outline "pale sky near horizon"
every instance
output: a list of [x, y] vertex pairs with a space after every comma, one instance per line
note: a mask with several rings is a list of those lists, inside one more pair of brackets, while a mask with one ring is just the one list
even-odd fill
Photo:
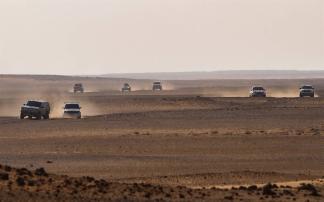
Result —
[[324, 70], [324, 0], [0, 0], [0, 73], [31, 74], [90, 74], [148, 72], [207, 71], [241, 69], [289, 69], [293, 70], [310, 69]]

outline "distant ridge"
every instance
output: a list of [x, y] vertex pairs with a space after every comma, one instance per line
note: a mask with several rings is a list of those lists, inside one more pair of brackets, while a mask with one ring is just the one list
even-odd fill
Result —
[[231, 71], [223, 71], [201, 72], [173, 72], [175, 73], [170, 72], [150, 73], [131, 73], [109, 74], [101, 75], [101, 77], [114, 78], [144, 79], [167, 80], [201, 80], [224, 79], [299, 79], [324, 78], [324, 70], [312, 71], [305, 71], [283, 70], [241, 70], [243, 71], [236, 70]]

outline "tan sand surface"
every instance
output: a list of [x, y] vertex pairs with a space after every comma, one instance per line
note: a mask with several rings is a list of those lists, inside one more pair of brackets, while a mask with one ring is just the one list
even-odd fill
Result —
[[[15, 184], [16, 174], [12, 174], [9, 181], [13, 183], [11, 190], [7, 190], [9, 180], [1, 182], [0, 195], [10, 201], [20, 200], [25, 197], [31, 200], [49, 200], [86, 201], [92, 199], [112, 200], [151, 201], [157, 199], [169, 201], [229, 201], [233, 200], [240, 201], [290, 201], [322, 201], [323, 197], [310, 195], [308, 190], [298, 190], [301, 183], [313, 184], [323, 196], [323, 184], [321, 179], [324, 175], [324, 100], [321, 96], [324, 91], [324, 80], [274, 80], [256, 81], [238, 80], [164, 81], [171, 88], [161, 92], [150, 91], [152, 81], [142, 80], [90, 78], [51, 76], [0, 76], [0, 163], [16, 167], [24, 167], [30, 170], [43, 166], [59, 184], [50, 185], [47, 177], [39, 191], [27, 186], [20, 187]], [[42, 99], [51, 102], [52, 112], [50, 120], [18, 120], [20, 106], [28, 99]], [[82, 107], [83, 118], [79, 120], [71, 119], [62, 119], [62, 105], [68, 101], [78, 101]], [[82, 176], [90, 176], [107, 181], [113, 188], [103, 187], [105, 193], [89, 191]], [[269, 94], [276, 97], [262, 98], [247, 98], [249, 87], [255, 83], [261, 84], [267, 87]], [[318, 98], [297, 98], [299, 85], [311, 82], [316, 86]], [[84, 182], [82, 186], [64, 189], [62, 196], [54, 193], [64, 178], [79, 179]], [[276, 191], [276, 196], [263, 194], [262, 189], [268, 182], [277, 183], [279, 187]], [[87, 89], [85, 94], [70, 94], [74, 82], [82, 82]], [[125, 81], [136, 86], [136, 91], [122, 94], [119, 89]], [[236, 188], [243, 185], [247, 187], [251, 185], [257, 185], [261, 190], [248, 190]], [[287, 185], [293, 194], [283, 191]], [[87, 191], [82, 196], [82, 187]], [[77, 193], [70, 195], [75, 189]]]

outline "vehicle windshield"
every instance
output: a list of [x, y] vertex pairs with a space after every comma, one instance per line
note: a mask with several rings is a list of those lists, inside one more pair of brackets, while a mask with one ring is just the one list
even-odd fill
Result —
[[66, 104], [65, 107], [65, 109], [80, 109], [79, 104]]
[[158, 82], [155, 82], [152, 84], [156, 85], [160, 85], [162, 83]]
[[313, 89], [313, 87], [311, 86], [303, 86], [302, 89]]
[[82, 87], [82, 84], [75, 84], [75, 87]]
[[41, 107], [41, 102], [33, 101], [28, 101], [27, 104], [27, 106], [37, 107]]
[[262, 87], [253, 87], [253, 90], [264, 90], [264, 88]]

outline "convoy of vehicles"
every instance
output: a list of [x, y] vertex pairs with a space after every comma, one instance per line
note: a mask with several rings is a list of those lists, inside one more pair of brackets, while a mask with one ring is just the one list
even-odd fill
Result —
[[266, 97], [267, 95], [266, 96], [266, 91], [263, 87], [259, 86], [255, 86], [251, 88], [249, 96], [252, 97]]
[[31, 119], [33, 118], [40, 119], [43, 117], [45, 119], [49, 119], [50, 111], [50, 106], [48, 102], [44, 101], [39, 101], [31, 100], [29, 101], [21, 107], [20, 115], [20, 119], [25, 119], [23, 118], [27, 117]]
[[122, 88], [122, 92], [131, 92], [131, 86], [127, 83], [125, 83]]
[[79, 104], [80, 103], [72, 102], [70, 103], [65, 103], [63, 115], [63, 118], [75, 118], [80, 119], [81, 117], [81, 108]]
[[162, 83], [160, 82], [154, 82], [153, 85], [152, 90], [155, 91], [162, 91], [163, 87], [162, 89]]
[[78, 83], [74, 85], [73, 89], [74, 93], [78, 93], [76, 92], [83, 93], [84, 92], [84, 88], [82, 83]]
[[[34, 100], [30, 100], [21, 107], [20, 114], [20, 119], [24, 119], [26, 117], [31, 118], [29, 119], [35, 118], [39, 120], [43, 118], [48, 120], [50, 117], [51, 108], [49, 102], [45, 101]], [[78, 102], [70, 102], [65, 104], [63, 114], [63, 118], [74, 118], [81, 119], [81, 108]], [[311, 85], [303, 85], [299, 91], [299, 97], [315, 97], [315, 88]], [[250, 89], [249, 96], [252, 97], [266, 97], [267, 95], [265, 88], [261, 86], [254, 86]], [[75, 84], [74, 88], [74, 92], [79, 92], [83, 93], [84, 91], [83, 85], [81, 83]], [[153, 82], [153, 91], [162, 90], [162, 86], [161, 82]], [[126, 91], [131, 92], [131, 86], [126, 82], [122, 88], [123, 93]]]

